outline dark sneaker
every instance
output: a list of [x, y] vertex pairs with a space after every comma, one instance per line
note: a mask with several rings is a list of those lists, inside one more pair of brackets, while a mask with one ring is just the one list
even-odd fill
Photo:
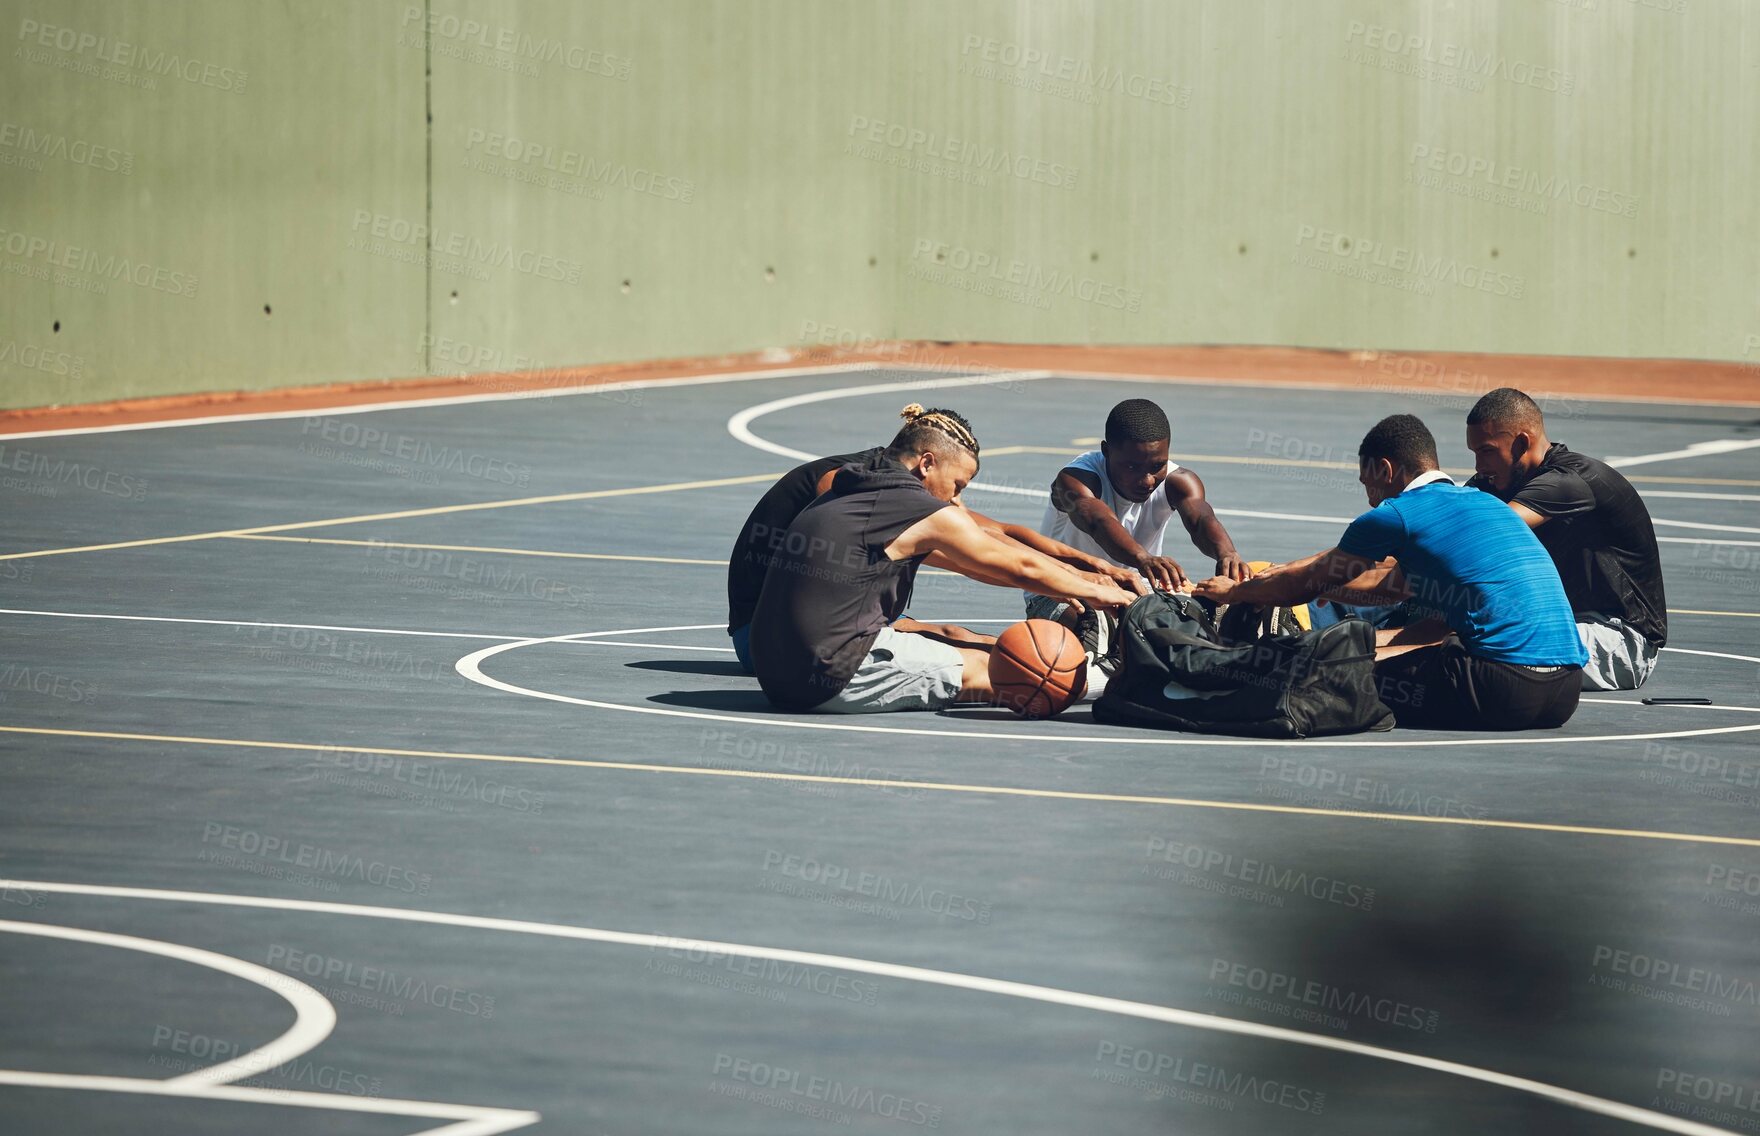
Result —
[[1077, 616], [1076, 630], [1090, 665], [1109, 676], [1116, 672], [1120, 663], [1120, 645], [1117, 634], [1118, 621], [1114, 612], [1089, 609]]

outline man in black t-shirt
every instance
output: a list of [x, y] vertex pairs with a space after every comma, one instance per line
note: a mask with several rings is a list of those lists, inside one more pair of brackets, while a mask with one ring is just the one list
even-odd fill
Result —
[[862, 464], [885, 447], [876, 447], [869, 450], [814, 459], [795, 467], [776, 481], [753, 508], [738, 535], [729, 562], [727, 586], [729, 608], [728, 629], [739, 662], [749, 672], [751, 668], [749, 652], [750, 623], [772, 558], [793, 520], [814, 499], [827, 490], [836, 471], [845, 465]]
[[978, 444], [969, 423], [954, 411], [905, 407], [906, 424], [886, 449], [836, 471], [830, 489], [801, 510], [771, 555], [749, 635], [753, 669], [767, 698], [781, 710], [856, 713], [939, 709], [957, 702], [994, 702], [987, 669], [993, 637], [954, 626], [907, 625], [903, 619], [918, 569], [926, 563], [996, 586], [1023, 589], [1104, 609], [1123, 607], [1136, 597], [1104, 576], [1091, 578], [1027, 546], [988, 534], [956, 500], [978, 471]]
[[[730, 557], [727, 584], [729, 612], [727, 629], [740, 664], [751, 672], [749, 640], [751, 621], [768, 571], [781, 542], [794, 520], [812, 501], [830, 489], [834, 475], [844, 466], [865, 465], [888, 447], [880, 446], [863, 451], [829, 456], [805, 462], [786, 473], [759, 500], [742, 527]], [[966, 511], [981, 529], [1006, 540], [1017, 542], [1063, 562], [1090, 576], [1105, 576], [1126, 589], [1141, 592], [1147, 586], [1133, 580], [1135, 574], [1044, 535], [1029, 526], [1000, 523], [966, 507]]]
[[1501, 388], [1482, 396], [1467, 418], [1467, 445], [1475, 453], [1477, 477], [1470, 483], [1506, 501], [1534, 531], [1556, 565], [1590, 658], [1582, 670], [1585, 690], [1637, 689], [1649, 678], [1667, 637], [1667, 613], [1658, 546], [1651, 517], [1635, 488], [1612, 466], [1548, 440], [1541, 410], [1528, 395], [1512, 388]]

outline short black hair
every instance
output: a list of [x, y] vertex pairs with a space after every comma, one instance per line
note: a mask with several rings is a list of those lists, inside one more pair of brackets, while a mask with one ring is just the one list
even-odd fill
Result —
[[1129, 399], [1119, 403], [1110, 411], [1105, 424], [1104, 436], [1108, 442], [1119, 443], [1152, 442], [1170, 439], [1171, 433], [1169, 421], [1163, 410], [1154, 402], [1144, 399]]
[[1503, 387], [1490, 391], [1479, 399], [1469, 413], [1467, 419], [1467, 426], [1484, 426], [1507, 425], [1515, 426], [1544, 425], [1543, 412], [1531, 397], [1516, 388]]
[[1436, 444], [1432, 433], [1417, 416], [1406, 414], [1396, 414], [1382, 419], [1364, 437], [1359, 447], [1359, 463], [1385, 458], [1397, 469], [1420, 471], [1439, 467]]
[[887, 449], [893, 457], [903, 457], [931, 450], [945, 452], [951, 448], [963, 449], [976, 459], [979, 454], [979, 446], [971, 425], [963, 416], [952, 410], [941, 408], [926, 408], [914, 403], [904, 408], [900, 415], [906, 420]]

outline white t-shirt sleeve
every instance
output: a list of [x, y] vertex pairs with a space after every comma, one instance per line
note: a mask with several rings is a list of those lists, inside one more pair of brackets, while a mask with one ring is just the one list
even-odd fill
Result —
[[[1105, 460], [1103, 452], [1099, 450], [1086, 452], [1068, 462], [1061, 468], [1081, 470], [1095, 475], [1106, 481]], [[1168, 475], [1176, 472], [1181, 468], [1178, 463], [1170, 459], [1167, 464]]]

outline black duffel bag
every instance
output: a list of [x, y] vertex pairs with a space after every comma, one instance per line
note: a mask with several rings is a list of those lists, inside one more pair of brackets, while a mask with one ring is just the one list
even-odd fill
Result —
[[1118, 623], [1119, 667], [1092, 708], [1095, 720], [1105, 723], [1266, 738], [1300, 738], [1392, 729], [1395, 716], [1380, 698], [1373, 670], [1375, 631], [1366, 621], [1352, 618], [1318, 630], [1303, 630], [1271, 612], [1252, 612], [1237, 605], [1223, 616], [1231, 635], [1225, 638], [1202, 603], [1183, 595], [1151, 591], [1131, 604]]

